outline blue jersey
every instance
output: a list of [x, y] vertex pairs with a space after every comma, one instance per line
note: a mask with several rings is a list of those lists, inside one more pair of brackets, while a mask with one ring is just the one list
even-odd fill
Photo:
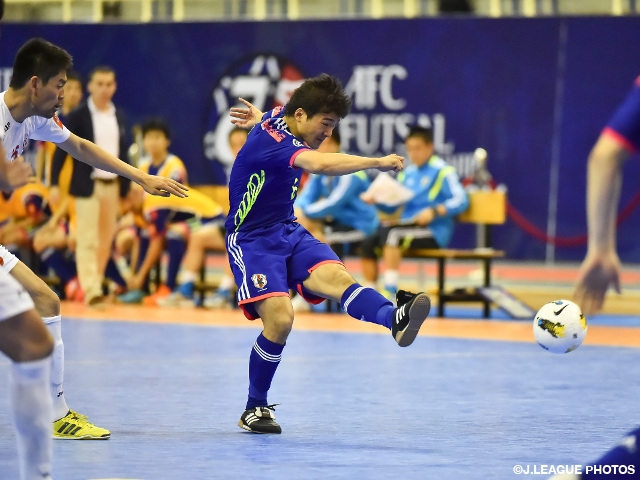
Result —
[[640, 149], [640, 75], [636, 80], [633, 88], [621, 105], [618, 107], [613, 116], [605, 128], [603, 133], [613, 138], [627, 150], [632, 153], [637, 153]]
[[360, 199], [360, 194], [366, 191], [370, 183], [367, 176], [364, 172], [359, 172], [343, 176], [311, 175], [296, 203], [308, 218], [315, 219], [323, 219], [330, 217], [339, 224], [361, 231], [368, 235], [373, 234], [379, 224], [377, 211], [375, 207], [367, 204]]
[[263, 116], [262, 122], [254, 127], [249, 134], [246, 142], [238, 154], [231, 171], [229, 183], [229, 193], [230, 209], [225, 225], [228, 233], [243, 232], [271, 226], [276, 224], [294, 221], [293, 205], [299, 188], [302, 170], [293, 165], [298, 154], [309, 149], [303, 141], [295, 137], [289, 130], [284, 119], [284, 107], [278, 107]]

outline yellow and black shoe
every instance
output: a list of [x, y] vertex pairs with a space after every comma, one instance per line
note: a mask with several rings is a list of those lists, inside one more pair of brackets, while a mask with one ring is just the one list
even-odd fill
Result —
[[57, 439], [78, 440], [106, 440], [110, 438], [110, 432], [103, 428], [98, 427], [88, 421], [88, 417], [80, 414], [70, 409], [68, 413], [65, 417], [58, 420], [53, 423], [53, 438]]

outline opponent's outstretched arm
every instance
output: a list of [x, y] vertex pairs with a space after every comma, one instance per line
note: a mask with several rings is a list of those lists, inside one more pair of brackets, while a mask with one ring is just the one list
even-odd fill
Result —
[[151, 194], [161, 196], [168, 196], [172, 194], [179, 197], [186, 197], [188, 188], [180, 183], [172, 179], [148, 174], [126, 163], [89, 141], [71, 133], [70, 137], [65, 141], [57, 145], [62, 149], [68, 153], [74, 158], [83, 162], [95, 168], [99, 168], [122, 176], [130, 179], [144, 188], [144, 190]]

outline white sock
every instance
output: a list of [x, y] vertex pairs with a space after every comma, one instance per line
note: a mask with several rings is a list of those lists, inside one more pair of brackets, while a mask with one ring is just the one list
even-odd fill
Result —
[[399, 274], [397, 270], [386, 270], [384, 274], [384, 286], [387, 287], [391, 287], [397, 289], [398, 282], [399, 278]]
[[57, 420], [67, 415], [69, 408], [65, 399], [63, 390], [64, 366], [64, 346], [61, 335], [61, 315], [50, 317], [45, 317], [42, 319], [54, 340], [54, 350], [52, 356], [51, 381], [51, 394], [53, 401], [53, 419]]
[[223, 275], [220, 280], [219, 286], [219, 290], [230, 291], [235, 285], [235, 281], [233, 277], [228, 275]]
[[41, 360], [12, 364], [9, 385], [11, 413], [17, 436], [17, 447], [21, 480], [51, 480], [50, 474], [52, 463], [52, 404], [48, 389], [49, 380], [51, 369], [51, 358], [47, 357]]
[[199, 273], [185, 270], [183, 270], [180, 275], [180, 283], [183, 284], [191, 283], [195, 282], [198, 278], [199, 277]]

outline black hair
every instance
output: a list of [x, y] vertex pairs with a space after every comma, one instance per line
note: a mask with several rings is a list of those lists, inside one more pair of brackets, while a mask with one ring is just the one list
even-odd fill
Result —
[[149, 131], [160, 131], [164, 134], [166, 138], [170, 140], [170, 131], [169, 127], [165, 121], [160, 117], [147, 119], [142, 125], [141, 127], [143, 138]]
[[411, 127], [407, 136], [404, 140], [411, 138], [421, 138], [425, 143], [429, 144], [433, 144], [433, 136], [432, 129], [420, 126]]
[[18, 51], [14, 61], [12, 77], [10, 83], [10, 88], [17, 89], [23, 88], [32, 76], [37, 76], [45, 85], [52, 78], [64, 71], [69, 70], [73, 63], [73, 60], [70, 54], [65, 50], [41, 38], [32, 38], [25, 43]]
[[351, 100], [345, 92], [339, 79], [333, 76], [326, 74], [321, 75], [305, 80], [302, 85], [295, 90], [285, 108], [285, 115], [292, 116], [298, 108], [303, 109], [309, 118], [319, 113], [334, 113], [343, 119], [349, 112], [351, 107]]

